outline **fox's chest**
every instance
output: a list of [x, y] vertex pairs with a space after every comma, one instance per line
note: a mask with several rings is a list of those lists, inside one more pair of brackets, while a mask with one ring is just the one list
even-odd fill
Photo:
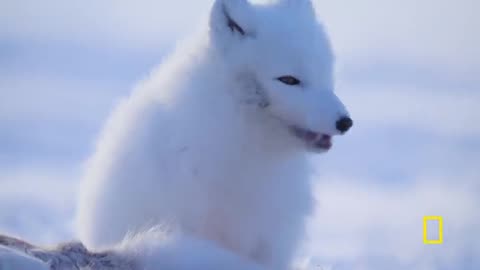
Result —
[[[270, 265], [273, 257], [272, 246], [276, 245], [275, 238], [272, 238], [272, 230], [265, 230], [267, 226], [272, 226], [273, 224], [266, 224], [267, 222], [258, 217], [259, 214], [255, 208], [250, 208], [250, 211], [237, 211], [223, 207], [217, 207], [213, 206], [206, 214], [204, 223], [199, 232], [200, 235], [214, 242], [218, 245], [222, 247], [249, 258], [263, 265]], [[258, 204], [257, 209], [263, 207]]]

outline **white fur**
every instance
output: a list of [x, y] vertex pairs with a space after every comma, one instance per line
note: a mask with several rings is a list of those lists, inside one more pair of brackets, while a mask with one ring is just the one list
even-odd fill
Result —
[[[168, 260], [173, 267], [164, 269], [192, 269], [191, 265], [213, 264], [223, 255], [247, 259], [269, 269], [287, 269], [302, 235], [305, 218], [312, 208], [306, 147], [303, 142], [291, 134], [289, 127], [293, 125], [330, 135], [339, 134], [334, 125], [338, 118], [348, 113], [333, 92], [332, 68], [333, 59], [326, 35], [316, 20], [310, 1], [281, 1], [275, 4], [253, 5], [245, 0], [217, 0], [212, 9], [209, 30], [199, 40], [179, 49], [126, 99], [113, 112], [99, 141], [96, 152], [89, 162], [80, 198], [78, 217], [78, 231], [80, 239], [90, 248], [107, 247], [121, 242], [127, 233], [141, 231], [159, 224], [166, 224], [183, 237], [173, 244], [154, 249], [169, 256], [154, 256], [155, 260]], [[303, 83], [299, 86], [287, 86], [275, 79], [285, 75], [296, 75]], [[228, 27], [226, 14], [243, 28], [243, 34]], [[208, 269], [232, 269], [236, 262], [229, 266]], [[151, 241], [143, 241], [140, 245], [148, 246]]]
[[186, 270], [206, 269], [213, 270], [222, 270], [226, 269], [233, 270], [262, 270], [261, 266], [247, 260], [223, 248], [219, 247], [213, 242], [185, 235], [176, 234], [166, 236], [162, 230], [158, 228], [154, 228], [147, 231], [137, 234], [132, 237], [127, 237], [120, 245], [115, 248], [116, 253], [122, 258], [132, 258], [133, 270], [179, 269]]

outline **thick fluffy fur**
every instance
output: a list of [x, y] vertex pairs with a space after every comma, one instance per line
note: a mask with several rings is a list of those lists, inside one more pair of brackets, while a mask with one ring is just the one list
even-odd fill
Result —
[[[244, 0], [217, 0], [212, 9], [209, 28], [198, 41], [178, 50], [125, 100], [113, 112], [99, 141], [96, 152], [89, 162], [81, 193], [77, 226], [80, 239], [90, 248], [104, 248], [120, 243], [127, 233], [135, 233], [160, 224], [169, 228], [175, 236], [167, 236], [164, 243], [155, 243], [151, 249], [160, 254], [143, 259], [147, 263], [152, 260], [168, 269], [250, 269], [246, 267], [238, 268], [240, 260], [250, 261], [268, 269], [287, 269], [303, 231], [304, 220], [312, 208], [306, 148], [319, 151], [291, 133], [291, 128], [296, 127], [322, 134], [334, 135], [340, 133], [335, 127], [336, 120], [348, 114], [333, 92], [332, 65], [333, 59], [326, 35], [316, 20], [311, 4], [308, 0], [282, 1], [272, 4], [254, 5]], [[285, 85], [276, 78], [291, 74], [302, 80], [300, 85]], [[153, 243], [143, 237], [127, 245], [143, 249]]]

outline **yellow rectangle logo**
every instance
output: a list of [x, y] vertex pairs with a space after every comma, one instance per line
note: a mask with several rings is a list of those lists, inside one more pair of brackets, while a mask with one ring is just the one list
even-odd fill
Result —
[[[424, 244], [442, 244], [443, 242], [443, 218], [440, 216], [424, 216], [423, 221], [423, 238]], [[438, 221], [438, 237], [440, 238], [433, 240], [429, 240], [427, 236], [427, 225], [428, 221]]]

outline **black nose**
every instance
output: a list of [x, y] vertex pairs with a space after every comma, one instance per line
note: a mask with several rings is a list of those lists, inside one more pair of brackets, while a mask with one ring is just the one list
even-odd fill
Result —
[[351, 118], [347, 117], [342, 117], [341, 119], [336, 122], [336, 126], [337, 130], [338, 130], [343, 133], [347, 132], [353, 125], [353, 122]]

